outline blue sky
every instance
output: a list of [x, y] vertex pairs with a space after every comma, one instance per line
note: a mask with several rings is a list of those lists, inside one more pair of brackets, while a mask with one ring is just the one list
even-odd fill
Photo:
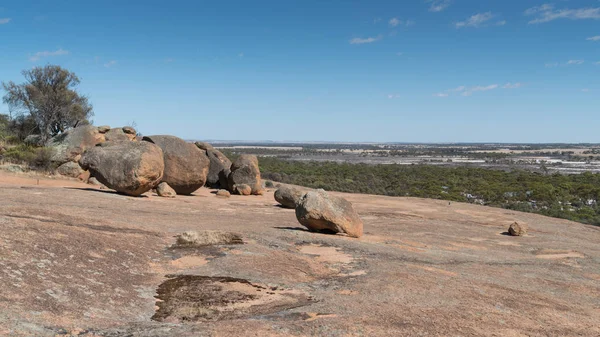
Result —
[[[0, 81], [22, 81], [21, 70], [54, 63], [74, 71], [81, 79], [80, 91], [89, 96], [95, 111], [95, 125], [123, 126], [134, 121], [142, 134], [173, 134], [187, 139], [329, 141], [467, 142], [600, 142], [600, 1], [424, 0], [402, 1], [299, 0], [279, 1], [49, 1], [5, 0], [0, 3]], [[0, 114], [9, 108], [0, 104]]]

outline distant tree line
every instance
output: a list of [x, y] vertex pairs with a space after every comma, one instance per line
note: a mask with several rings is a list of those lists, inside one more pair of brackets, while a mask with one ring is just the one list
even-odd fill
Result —
[[429, 198], [473, 203], [542, 214], [576, 221], [588, 224], [600, 225], [600, 174], [585, 173], [577, 175], [545, 174], [519, 170], [509, 172], [469, 167], [448, 167], [424, 165], [397, 165], [393, 164], [377, 165], [324, 162], [309, 162], [289, 161], [271, 157], [260, 157], [259, 162], [263, 178], [275, 181], [335, 191], [393, 196], [405, 196]]

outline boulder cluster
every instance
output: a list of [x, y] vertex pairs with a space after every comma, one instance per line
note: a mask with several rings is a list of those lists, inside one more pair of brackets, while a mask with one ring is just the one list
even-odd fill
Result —
[[[262, 195], [264, 191], [257, 157], [252, 155], [240, 155], [233, 162], [210, 144], [202, 142], [191, 143], [177, 137], [168, 135], [139, 136], [133, 127], [113, 128], [106, 126], [95, 127], [87, 125], [72, 129], [50, 140], [47, 146], [52, 149], [52, 161], [60, 174], [85, 180], [92, 184], [111, 189], [130, 196], [139, 196], [153, 189], [158, 196], [172, 198], [178, 195], [190, 195], [203, 186], [218, 189], [216, 193], [217, 197], [226, 198], [232, 194], [245, 195]], [[312, 232], [331, 233], [344, 233], [351, 237], [360, 237], [363, 233], [363, 223], [350, 202], [343, 198], [332, 195], [323, 190], [310, 190], [288, 186], [284, 186], [275, 191], [275, 198], [283, 207], [295, 209], [296, 219]]]
[[59, 174], [82, 179], [95, 184], [101, 184], [120, 193], [137, 196], [154, 189], [159, 196], [170, 197], [177, 195], [189, 195], [204, 186], [226, 190], [231, 193], [243, 195], [261, 195], [263, 191], [257, 156], [242, 155], [233, 163], [222, 153], [209, 144], [198, 142], [194, 144], [174, 136], [162, 135], [139, 137], [133, 127], [113, 128], [106, 126], [95, 127], [87, 125], [72, 129], [50, 140], [47, 146], [53, 150], [51, 160]]

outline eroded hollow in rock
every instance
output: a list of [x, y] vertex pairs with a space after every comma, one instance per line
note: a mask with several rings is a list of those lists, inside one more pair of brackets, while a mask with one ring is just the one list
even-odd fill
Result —
[[190, 275], [168, 275], [169, 279], [159, 286], [157, 292], [157, 310], [151, 320], [174, 323], [221, 320], [243, 318], [274, 313], [284, 310], [303, 306], [313, 302], [312, 298], [297, 290], [285, 289], [252, 283], [246, 280], [227, 277], [213, 277]]

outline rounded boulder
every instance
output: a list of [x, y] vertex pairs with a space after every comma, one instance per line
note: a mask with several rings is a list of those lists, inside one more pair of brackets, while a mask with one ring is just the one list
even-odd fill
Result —
[[229, 190], [233, 193], [239, 193], [236, 190], [236, 185], [245, 185], [249, 186], [253, 195], [262, 195], [263, 191], [257, 156], [251, 155], [244, 155], [239, 156], [231, 166], [231, 173], [229, 174], [228, 181]]
[[309, 191], [301, 198], [296, 207], [296, 217], [300, 223], [311, 231], [329, 233], [345, 233], [349, 236], [357, 238], [363, 235], [363, 223], [350, 202], [343, 198], [331, 195], [321, 189], [314, 191]]
[[210, 162], [205, 152], [201, 150], [195, 145], [187, 142], [175, 136], [158, 135], [143, 137], [143, 141], [155, 144], [162, 149], [164, 158], [164, 165], [165, 167], [162, 182], [165, 182], [175, 190], [177, 194], [183, 195], [187, 195], [191, 194], [200, 188], [205, 184], [210, 164]]
[[296, 206], [300, 200], [306, 192], [306, 191], [294, 187], [288, 186], [283, 186], [275, 191], [274, 196], [275, 200], [279, 203], [285, 208], [295, 209]]
[[133, 196], [138, 196], [150, 190], [154, 187], [161, 181], [164, 170], [164, 163], [162, 150], [157, 145], [147, 142], [119, 142], [115, 143], [105, 143], [90, 149], [84, 153], [79, 161], [79, 165], [85, 170], [89, 170], [92, 176], [96, 178], [102, 184], [121, 193]]

